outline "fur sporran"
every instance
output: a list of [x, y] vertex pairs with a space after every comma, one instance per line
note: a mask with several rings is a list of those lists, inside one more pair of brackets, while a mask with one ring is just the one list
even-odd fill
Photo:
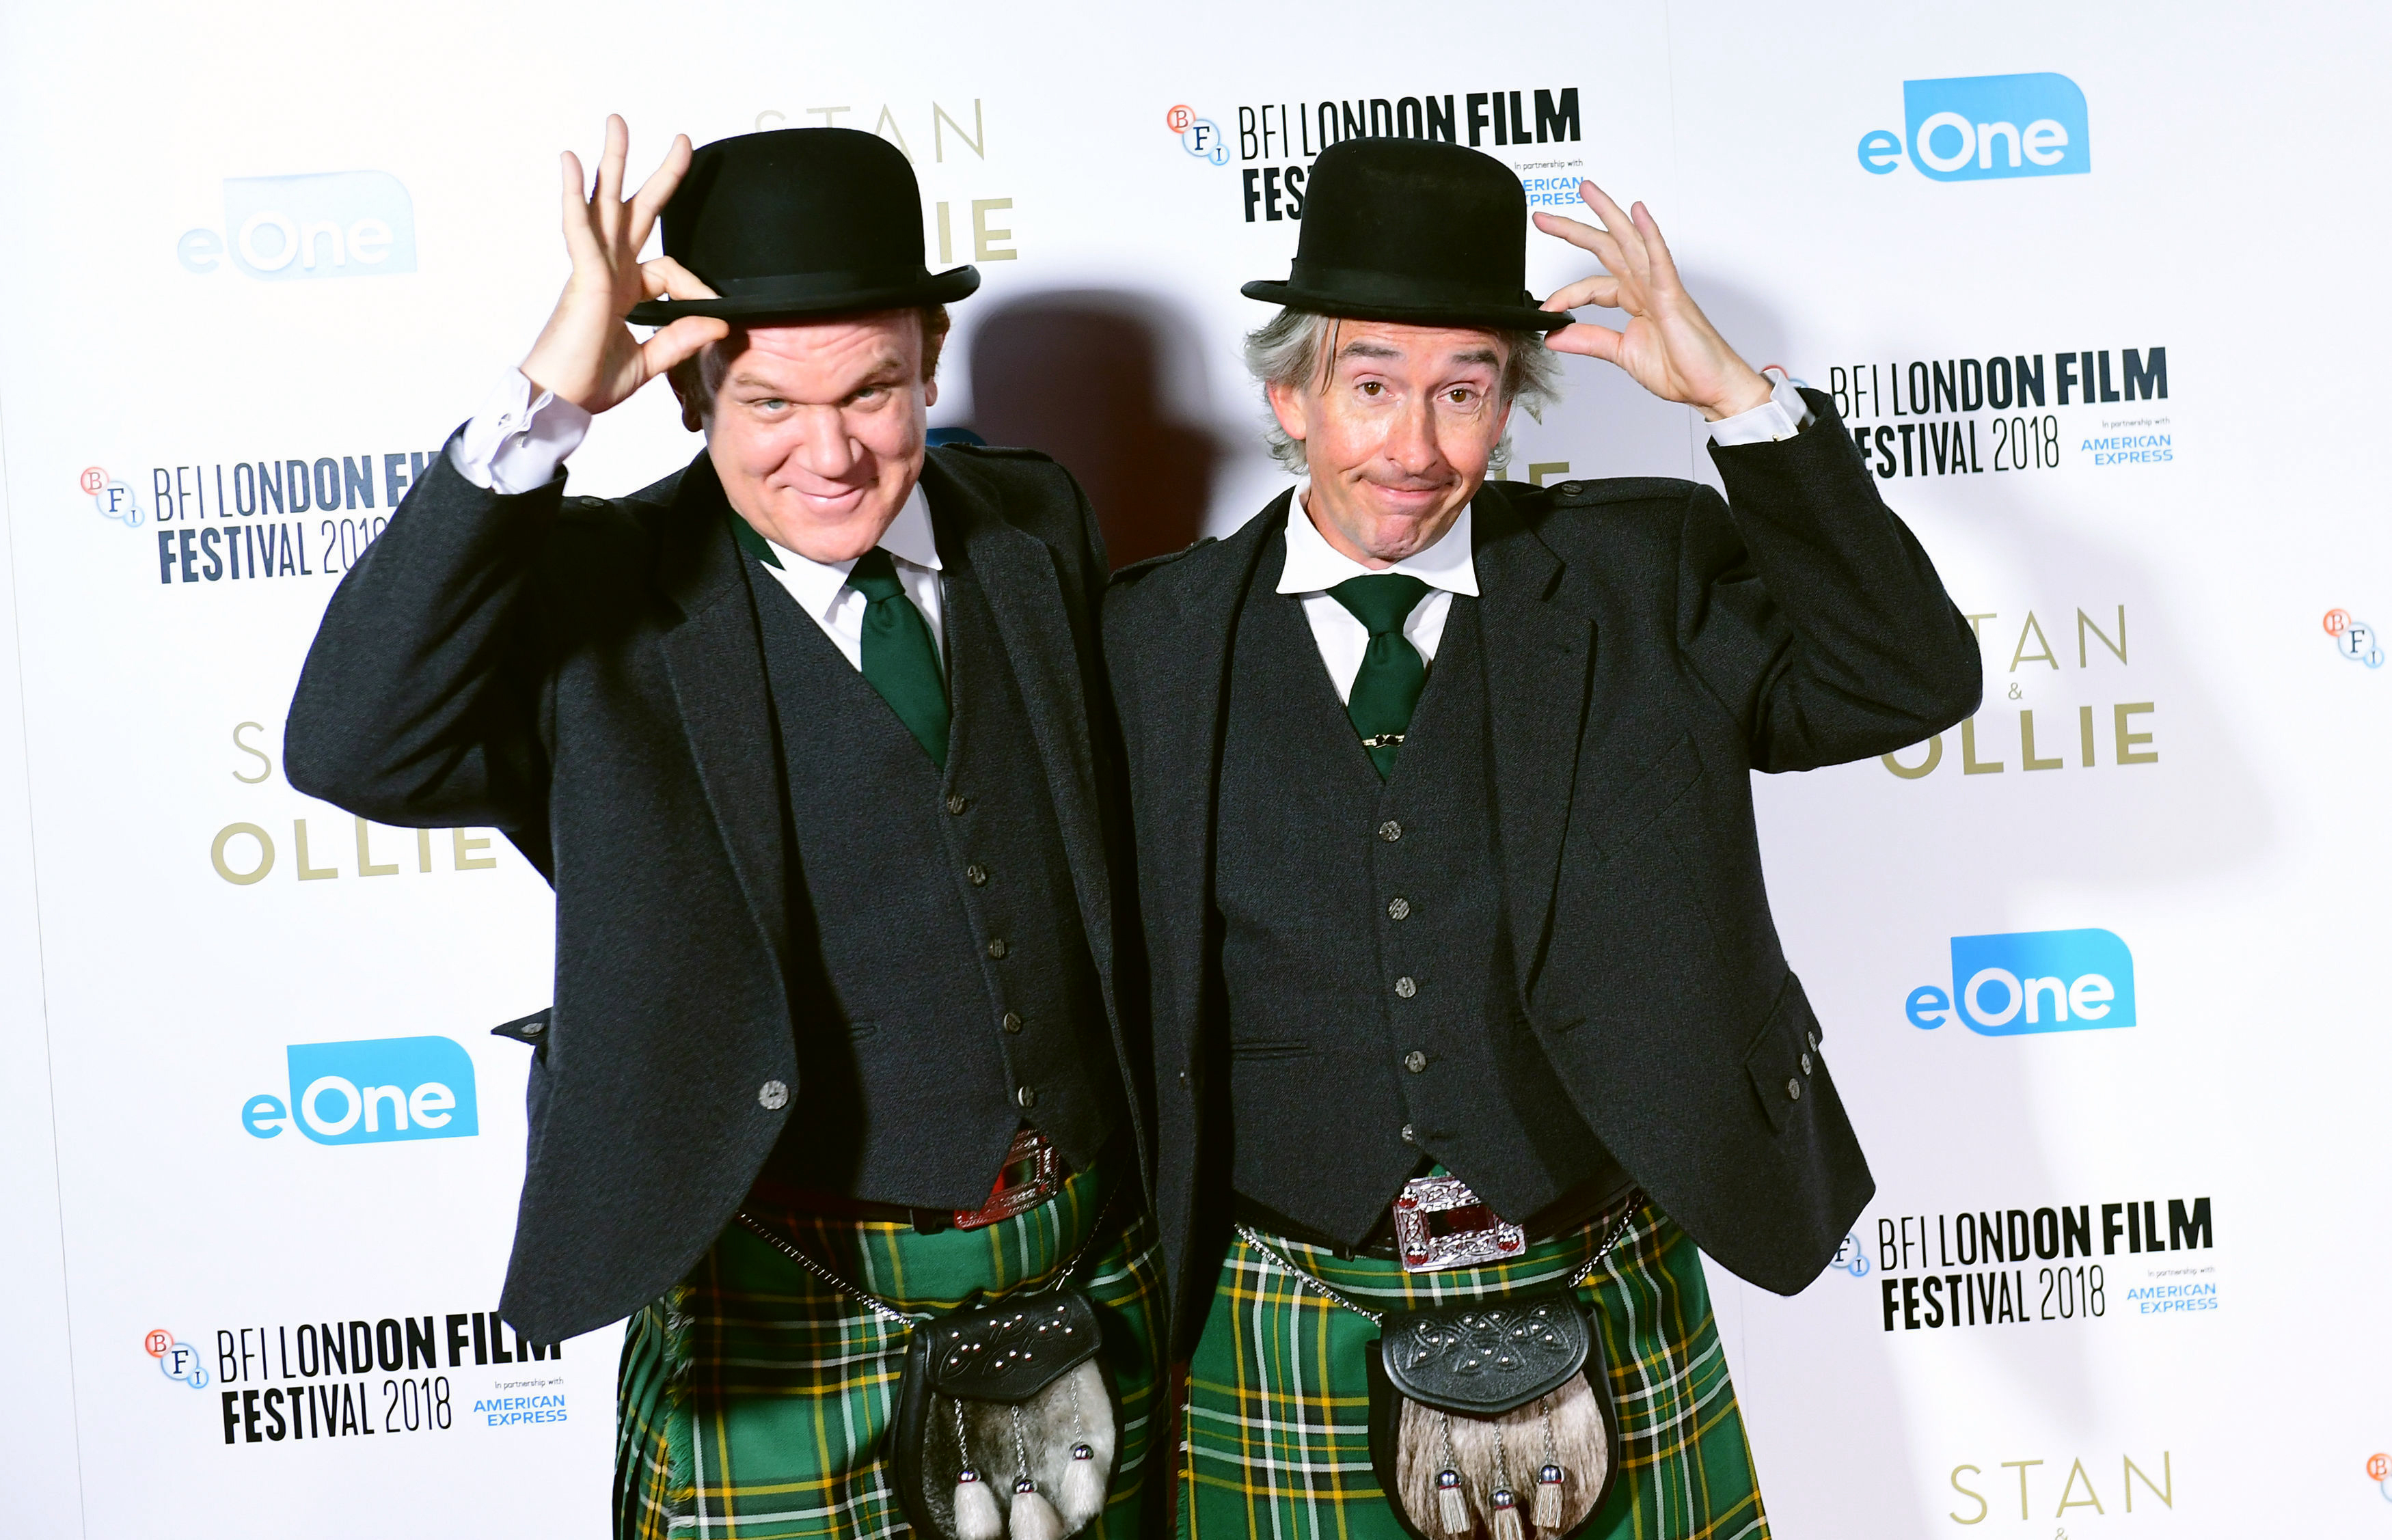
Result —
[[1598, 1342], [1584, 1310], [1571, 1294], [1540, 1294], [1386, 1314], [1370, 1356], [1370, 1445], [1374, 1470], [1407, 1530], [1419, 1540], [1562, 1540], [1585, 1529], [1610, 1489], [1618, 1465], [1618, 1437]]
[[916, 1532], [950, 1540], [1061, 1540], [1090, 1525], [1103, 1511], [1118, 1444], [1118, 1413], [1098, 1355], [1102, 1328], [1086, 1297], [1068, 1289], [1023, 1301], [966, 1307], [914, 1329], [902, 1376], [891, 1454], [899, 1503]]

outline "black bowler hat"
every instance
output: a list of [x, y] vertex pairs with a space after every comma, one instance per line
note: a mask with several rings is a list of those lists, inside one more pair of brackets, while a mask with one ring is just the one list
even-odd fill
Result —
[[933, 276], [926, 266], [919, 188], [906, 155], [881, 136], [852, 129], [822, 127], [753, 133], [715, 141], [696, 150], [689, 171], [662, 213], [665, 251], [717, 292], [719, 299], [647, 301], [630, 311], [631, 322], [660, 326], [685, 316], [706, 316], [735, 320], [823, 316], [943, 304], [969, 296], [981, 282], [976, 267], [965, 265]]
[[1358, 319], [1512, 330], [1554, 330], [1573, 323], [1568, 313], [1541, 311], [1525, 285], [1527, 198], [1521, 182], [1503, 163], [1475, 150], [1434, 141], [1396, 138], [1357, 138], [1330, 146], [1316, 158], [1306, 184], [1298, 249], [1287, 281], [1256, 280], [1242, 286], [1244, 296], [1306, 311]]

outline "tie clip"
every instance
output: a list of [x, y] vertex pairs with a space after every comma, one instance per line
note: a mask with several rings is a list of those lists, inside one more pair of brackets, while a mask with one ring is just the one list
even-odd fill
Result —
[[1398, 746], [1404, 742], [1405, 734], [1398, 732], [1364, 737], [1359, 741], [1367, 750], [1384, 746]]

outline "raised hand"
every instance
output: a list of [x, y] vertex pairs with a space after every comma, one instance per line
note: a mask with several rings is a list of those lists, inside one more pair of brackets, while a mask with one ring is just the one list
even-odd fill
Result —
[[594, 188], [585, 200], [582, 164], [570, 150], [562, 155], [565, 235], [573, 267], [555, 308], [521, 369], [534, 384], [594, 414], [618, 405], [646, 382], [729, 332], [728, 324], [718, 318], [688, 317], [673, 321], [643, 343], [633, 336], [624, 318], [636, 304], [650, 298], [711, 299], [715, 292], [669, 256], [641, 264], [638, 257], [659, 214], [692, 162], [692, 145], [685, 136], [676, 136], [662, 164], [628, 201], [621, 199], [629, 131], [621, 116], [610, 115]]
[[1713, 421], [1758, 407], [1770, 396], [1772, 387], [1730, 347], [1684, 290], [1658, 225], [1641, 201], [1625, 214], [1592, 181], [1580, 181], [1580, 197], [1603, 223], [1600, 227], [1540, 211], [1533, 216], [1540, 230], [1593, 253], [1608, 271], [1566, 286], [1545, 300], [1542, 309], [1558, 312], [1590, 304], [1622, 310], [1629, 319], [1621, 330], [1579, 322], [1548, 335], [1547, 346], [1613, 362], [1657, 396], [1697, 407]]

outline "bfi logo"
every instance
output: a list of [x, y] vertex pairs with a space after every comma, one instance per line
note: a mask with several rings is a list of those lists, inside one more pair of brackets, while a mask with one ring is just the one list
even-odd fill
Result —
[[2043, 72], [1904, 82], [1906, 133], [1899, 137], [1883, 129], [1864, 135], [1857, 152], [1863, 168], [1874, 175], [1887, 175], [1906, 161], [1929, 178], [1945, 182], [2086, 174], [2090, 168], [2088, 113], [2084, 92], [2065, 75]]

